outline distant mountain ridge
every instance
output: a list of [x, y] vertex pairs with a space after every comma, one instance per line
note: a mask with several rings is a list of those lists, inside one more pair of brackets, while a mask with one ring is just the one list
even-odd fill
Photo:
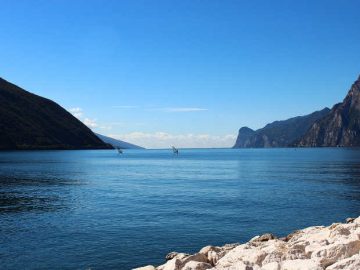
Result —
[[351, 147], [355, 146], [360, 147], [360, 75], [359, 78], [354, 82], [342, 103], [339, 103], [333, 106], [330, 113], [323, 118], [315, 122], [302, 138], [295, 143], [296, 146], [307, 147], [325, 147], [344, 146]]
[[101, 140], [86, 126], [71, 114], [56, 103], [50, 100], [31, 93], [1, 78], [0, 79], [0, 150], [22, 150], [67, 149], [108, 149], [113, 147]]
[[290, 146], [294, 147], [360, 147], [360, 76], [352, 85], [346, 96], [342, 102], [334, 105], [331, 110], [327, 108], [305, 116], [291, 118], [284, 121], [276, 121], [267, 125], [263, 128], [255, 131], [246, 127], [240, 129], [234, 148], [260, 147], [286, 147]]
[[324, 117], [330, 112], [330, 108], [325, 108], [320, 111], [317, 111], [308, 115], [295, 117], [286, 120], [280, 121], [276, 121], [272, 123], [268, 124], [263, 128], [257, 130], [253, 130], [247, 127], [240, 128], [238, 136], [235, 144], [233, 148], [253, 148], [286, 147], [290, 146], [295, 141], [299, 139], [304, 135], [314, 122]]
[[145, 148], [129, 143], [119, 140], [106, 136], [96, 133], [95, 133], [100, 139], [106, 143], [107, 143], [113, 146], [114, 147], [118, 147], [122, 149], [145, 149]]

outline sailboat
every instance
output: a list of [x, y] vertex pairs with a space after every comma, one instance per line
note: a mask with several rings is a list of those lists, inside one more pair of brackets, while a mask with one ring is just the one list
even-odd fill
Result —
[[121, 148], [117, 146], [114, 148], [116, 148], [119, 154], [123, 154], [123, 152]]
[[172, 147], [173, 153], [177, 155], [179, 154], [179, 150], [173, 146]]

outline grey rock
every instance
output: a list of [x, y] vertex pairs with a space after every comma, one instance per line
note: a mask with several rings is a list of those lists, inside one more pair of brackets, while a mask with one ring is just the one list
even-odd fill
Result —
[[278, 238], [274, 235], [270, 233], [265, 233], [267, 234], [264, 234], [260, 236], [253, 240], [255, 242], [263, 242], [275, 239], [276, 239]]
[[178, 255], [180, 253], [176, 252], [172, 252], [168, 253], [165, 257], [165, 258], [167, 261], [172, 259]]
[[356, 218], [347, 218], [346, 221], [346, 223], [353, 223], [355, 219]]
[[330, 108], [324, 108], [323, 110], [312, 113], [308, 115], [296, 117], [281, 121], [276, 121], [267, 125], [264, 127], [255, 131], [247, 127], [240, 128], [236, 142], [233, 148], [244, 148], [285, 147], [292, 146], [294, 142], [302, 137], [311, 126], [313, 123], [322, 118], [330, 112]]
[[338, 103], [331, 109], [330, 113], [321, 119], [315, 122], [302, 138], [297, 142], [297, 146], [308, 147], [339, 147], [346, 146], [344, 147], [360, 146], [360, 76], [354, 83], [342, 103]]

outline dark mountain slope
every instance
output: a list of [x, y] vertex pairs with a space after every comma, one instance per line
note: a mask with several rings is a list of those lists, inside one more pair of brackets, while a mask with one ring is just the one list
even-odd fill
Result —
[[100, 140], [89, 128], [60, 106], [51, 100], [30, 93], [0, 78], [0, 149], [77, 149], [95, 149], [110, 148], [112, 147]]
[[235, 143], [234, 148], [252, 148], [275, 147], [286, 147], [290, 145], [295, 141], [302, 137], [311, 126], [314, 122], [320, 119], [329, 113], [330, 109], [325, 107], [323, 110], [312, 113], [308, 115], [291, 118], [287, 120], [280, 121], [276, 121], [267, 125], [263, 128], [259, 129], [255, 131], [249, 128], [244, 127], [239, 130], [239, 134]]
[[113, 146], [114, 147], [118, 147], [122, 149], [145, 149], [145, 148], [129, 143], [119, 140], [106, 136], [96, 133], [95, 133], [100, 139], [106, 143], [107, 143]]
[[335, 105], [327, 116], [315, 122], [302, 138], [296, 143], [297, 146], [312, 147], [322, 147], [345, 146], [360, 146], [360, 76], [351, 87], [343, 102]]

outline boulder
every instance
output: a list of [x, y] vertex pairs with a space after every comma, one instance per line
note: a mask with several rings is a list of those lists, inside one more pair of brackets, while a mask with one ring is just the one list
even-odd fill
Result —
[[233, 263], [232, 264], [226, 265], [217, 266], [210, 270], [260, 270], [262, 269], [258, 266], [254, 265], [249, 265], [245, 263], [242, 261], [238, 261]]
[[346, 221], [346, 223], [353, 223], [355, 219], [356, 218], [347, 218]]
[[262, 261], [263, 261], [267, 254], [265, 252], [258, 248], [253, 247], [249, 244], [245, 244], [243, 245], [238, 246], [230, 251], [223, 257], [217, 262], [216, 267], [218, 266], [222, 266], [231, 265], [231, 263], [235, 263], [241, 261], [246, 264], [249, 265], [256, 265], [261, 266]]
[[353, 220], [353, 223], [360, 224], [360, 216], [356, 218]]
[[356, 254], [360, 251], [360, 240], [345, 240], [343, 241], [339, 242], [322, 247], [312, 253], [311, 258], [314, 259], [319, 260], [320, 264], [324, 268], [333, 264], [340, 260], [350, 257]]
[[182, 270], [204, 270], [212, 268], [212, 265], [208, 264], [208, 263], [193, 261], [189, 261], [183, 266]]
[[276, 239], [278, 238], [274, 235], [270, 233], [265, 233], [267, 234], [264, 234], [260, 236], [255, 237], [250, 240], [250, 242], [263, 242], [275, 239]]
[[272, 262], [267, 264], [266, 264], [261, 267], [261, 270], [280, 270], [280, 264], [277, 262]]
[[220, 259], [224, 256], [231, 250], [235, 248], [235, 247], [239, 245], [238, 243], [233, 243], [235, 244], [227, 244], [221, 247], [209, 246], [207, 246], [203, 248], [199, 251], [200, 254], [204, 254], [206, 256], [209, 263], [214, 266], [218, 261]]
[[208, 263], [207, 257], [203, 254], [198, 253], [191, 255], [190, 255], [183, 253], [176, 253], [178, 254], [174, 254], [174, 257], [166, 262], [165, 264], [158, 267], [157, 269], [160, 270], [182, 270], [185, 265], [189, 262], [197, 262]]
[[174, 257], [174, 258], [168, 261], [164, 264], [158, 267], [157, 266], [157, 270], [181, 270], [182, 264], [181, 260], [177, 259], [179, 258]]
[[[171, 252], [167, 254], [165, 258], [167, 261], [172, 259], [178, 255], [180, 253], [176, 252]], [[182, 254], [184, 254], [183, 252]]]
[[213, 251], [217, 253], [221, 251], [221, 248], [213, 246], [209, 245], [211, 246], [206, 246], [202, 248], [202, 249], [198, 252], [205, 255], [206, 257], [208, 254], [208, 252]]
[[310, 256], [305, 253], [305, 247], [304, 245], [296, 244], [298, 245], [294, 245], [288, 249], [285, 253], [282, 258], [282, 260], [291, 260], [302, 259], [302, 260], [311, 258], [310, 257]]
[[216, 266], [216, 264], [220, 258], [219, 254], [214, 251], [209, 251], [207, 255], [207, 258], [210, 264], [214, 266], [215, 264]]
[[357, 254], [353, 256], [352, 257], [341, 260], [337, 262], [326, 268], [326, 270], [359, 270], [360, 268], [360, 255], [358, 254]]
[[333, 229], [330, 233], [330, 238], [338, 238], [343, 236], [347, 236], [350, 235], [350, 230], [347, 228], [343, 226], [337, 226], [337, 227]]
[[156, 270], [156, 268], [154, 266], [150, 265], [146, 266], [137, 268], [132, 269], [134, 270]]
[[323, 270], [323, 269], [317, 262], [310, 259], [303, 260], [299, 259], [295, 260], [287, 260], [282, 262], [281, 265], [281, 270]]
[[295, 231], [291, 233], [282, 239], [282, 240], [286, 242], [290, 241], [293, 237], [301, 233], [301, 231]]
[[207, 246], [203, 248], [197, 253], [190, 255], [183, 253], [171, 252], [165, 257], [168, 261], [164, 264], [156, 268], [152, 266], [146, 266], [135, 270], [201, 270], [209, 269], [214, 270], [341, 270], [360, 270], [360, 217], [343, 224], [339, 223], [335, 223], [327, 227], [321, 226], [315, 226], [296, 231], [284, 238], [278, 240], [273, 234], [266, 234], [255, 237], [245, 244], [230, 244], [219, 247], [217, 246]]
[[208, 259], [207, 258], [204, 254], [198, 253], [191, 255], [186, 257], [181, 260], [183, 265], [184, 265], [188, 262], [193, 261], [199, 262], [208, 263]]

